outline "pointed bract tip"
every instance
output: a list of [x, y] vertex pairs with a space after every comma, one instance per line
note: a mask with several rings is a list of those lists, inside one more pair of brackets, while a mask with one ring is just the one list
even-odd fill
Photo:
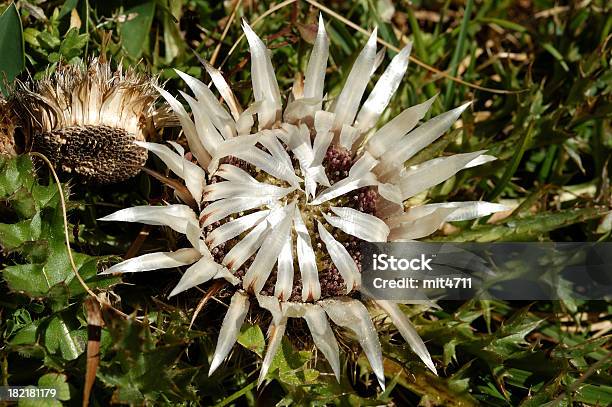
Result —
[[178, 286], [174, 288], [170, 293], [167, 298], [169, 299], [175, 295], [179, 293], [178, 288]]
[[465, 103], [456, 108], [455, 110], [462, 112], [473, 103], [473, 101], [469, 101]]
[[206, 67], [206, 66], [210, 64], [201, 56], [194, 50], [192, 50], [194, 55], [195, 55], [199, 62]]
[[404, 54], [407, 58], [410, 54], [412, 49], [412, 45], [413, 45], [412, 41], [408, 41], [404, 47], [400, 50], [400, 54]]
[[159, 92], [163, 95], [163, 94], [167, 94], [171, 96], [171, 94], [162, 87], [156, 84], [152, 84], [153, 87]]
[[320, 11], [318, 18], [318, 34], [325, 33], [325, 26], [324, 21], [322, 15], [322, 14]]
[[211, 363], [208, 374], [209, 377], [215, 372], [220, 365], [221, 364], [221, 360], [217, 359], [216, 354]]
[[205, 68], [205, 69], [209, 74], [218, 72], [219, 70], [210, 64], [209, 62], [202, 58], [200, 58], [200, 62]]
[[164, 95], [164, 93], [167, 93], [164, 89], [159, 86], [155, 84], [152, 84], [152, 85], [160, 94]]
[[250, 37], [254, 36], [258, 36], [256, 34], [245, 18], [242, 18], [242, 27], [244, 32], [247, 37], [247, 39]]
[[187, 100], [188, 98], [192, 98], [193, 99], [192, 97], [183, 91], [181, 90], [179, 90], [179, 94], [182, 96]]
[[380, 385], [383, 392], [386, 390], [385, 381], [384, 376], [380, 377], [377, 374], [377, 379]]
[[439, 93], [436, 93], [431, 97], [421, 104], [421, 105], [425, 110], [426, 112], [429, 111], [429, 110], [439, 95]]
[[377, 38], [377, 34], [378, 28], [379, 27], [375, 26], [371, 33], [366, 46], [371, 46], [376, 44]]
[[444, 113], [437, 117], [448, 117], [452, 118], [453, 121], [458, 119], [462, 114], [472, 103], [471, 101], [463, 104]]

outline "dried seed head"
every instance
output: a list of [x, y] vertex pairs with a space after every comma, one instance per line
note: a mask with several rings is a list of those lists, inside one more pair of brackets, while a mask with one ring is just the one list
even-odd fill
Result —
[[11, 108], [9, 102], [4, 99], [0, 93], [0, 155], [7, 155], [12, 156], [16, 155], [16, 148], [14, 135], [18, 119]]
[[143, 141], [157, 128], [167, 125], [173, 118], [168, 108], [156, 109], [154, 104], [159, 95], [155, 89], [156, 81], [129, 68], [125, 71], [120, 67], [114, 72], [109, 63], [93, 58], [88, 65], [59, 65], [55, 71], [41, 80], [24, 83], [18, 82], [14, 97], [19, 103], [19, 114], [24, 124], [24, 130], [33, 150], [46, 154], [57, 168], [80, 176], [86, 181], [98, 183], [111, 183], [127, 179], [137, 174], [147, 159], [147, 150], [136, 145], [133, 141]]

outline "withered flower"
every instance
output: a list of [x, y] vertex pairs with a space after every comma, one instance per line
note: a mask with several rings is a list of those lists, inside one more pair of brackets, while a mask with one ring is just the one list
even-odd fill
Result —
[[18, 110], [24, 126], [24, 132], [32, 150], [45, 154], [58, 169], [80, 176], [83, 180], [98, 183], [113, 183], [127, 179], [137, 174], [147, 160], [147, 150], [133, 142], [144, 141], [157, 128], [165, 126], [172, 118], [171, 112], [166, 108], [157, 109], [154, 105], [159, 96], [155, 88], [156, 80], [137, 72], [133, 68], [112, 70], [110, 64], [94, 57], [89, 64], [59, 65], [56, 70], [40, 80], [32, 80], [26, 83], [18, 82], [14, 96], [18, 103]]

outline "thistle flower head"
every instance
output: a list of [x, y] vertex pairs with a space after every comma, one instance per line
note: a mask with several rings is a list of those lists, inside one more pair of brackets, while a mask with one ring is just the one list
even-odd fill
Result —
[[170, 117], [170, 110], [154, 108], [158, 95], [154, 87], [156, 81], [140, 74], [131, 68], [125, 71], [120, 67], [114, 72], [109, 63], [94, 58], [89, 64], [59, 65], [55, 71], [39, 81], [18, 84], [14, 97], [19, 101], [21, 118], [25, 124], [25, 130], [33, 149], [43, 153], [62, 170], [74, 173], [89, 181], [104, 183], [121, 181], [137, 174], [147, 160], [147, 150], [134, 144], [134, 141], [145, 141], [145, 135], [157, 126], [165, 126]]
[[[185, 159], [180, 145], [171, 142], [177, 152], [164, 145], [136, 142], [156, 155], [184, 182], [198, 204], [197, 212], [185, 205], [147, 206], [124, 209], [102, 219], [165, 225], [186, 236], [192, 246], [172, 252], [145, 254], [110, 267], [105, 273], [144, 271], [190, 264], [171, 296], [213, 279], [225, 279], [236, 288], [221, 328], [210, 372], [215, 370], [231, 350], [252, 301], [272, 313], [268, 349], [262, 365], [260, 382], [265, 376], [287, 326], [288, 317], [305, 319], [315, 344], [326, 357], [338, 378], [340, 372], [339, 347], [329, 321], [354, 333], [363, 348], [382, 387], [384, 380], [381, 346], [361, 293], [360, 242], [411, 241], [433, 233], [446, 221], [471, 219], [505, 209], [502, 205], [480, 202], [442, 203], [406, 208], [404, 201], [449, 178], [461, 170], [493, 160], [482, 151], [434, 159], [406, 169], [405, 162], [444, 133], [467, 107], [468, 103], [416, 126], [431, 106], [433, 99], [409, 108], [377, 130], [375, 126], [407, 70], [410, 44], [397, 54], [361, 104], [368, 82], [378, 65], [375, 31], [357, 58], [339, 95], [328, 108], [324, 102], [324, 84], [329, 42], [321, 19], [303, 84], [296, 82], [285, 108], [267, 48], [246, 22], [243, 27], [250, 46], [254, 102], [244, 111], [220, 72], [203, 62], [226, 106], [221, 105], [206, 84], [177, 70], [195, 96], [180, 92], [193, 113], [193, 120], [180, 102], [164, 90], [158, 89], [179, 118], [197, 164]], [[405, 314], [391, 301], [374, 301], [387, 314], [418, 356], [435, 372], [429, 353]]]

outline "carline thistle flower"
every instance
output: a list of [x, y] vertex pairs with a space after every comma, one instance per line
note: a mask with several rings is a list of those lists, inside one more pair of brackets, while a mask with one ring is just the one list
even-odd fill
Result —
[[[212, 279], [224, 279], [236, 288], [224, 318], [210, 369], [211, 375], [230, 353], [253, 300], [272, 314], [267, 351], [261, 367], [259, 383], [263, 381], [287, 327], [288, 318], [304, 318], [315, 345], [324, 354], [339, 381], [340, 370], [339, 347], [329, 320], [356, 335], [380, 384], [384, 389], [383, 352], [366, 304], [379, 306], [390, 318], [412, 349], [434, 373], [435, 365], [415, 329], [395, 302], [361, 300], [360, 242], [410, 241], [430, 235], [445, 222], [471, 219], [508, 209], [501, 205], [483, 202], [454, 202], [405, 207], [404, 201], [453, 176], [458, 171], [494, 160], [482, 151], [433, 159], [406, 169], [404, 163], [447, 131], [469, 104], [444, 113], [416, 127], [435, 99], [408, 108], [378, 130], [373, 129], [407, 70], [410, 44], [393, 58], [360, 108], [361, 99], [380, 60], [376, 52], [376, 29], [359, 55], [342, 90], [329, 109], [323, 109], [325, 76], [329, 43], [321, 16], [318, 31], [302, 84], [296, 81], [285, 109], [267, 48], [245, 21], [243, 28], [250, 45], [254, 102], [244, 111], [220, 72], [203, 61], [214, 84], [230, 111], [223, 107], [205, 83], [177, 70], [196, 97], [180, 92], [191, 108], [194, 120], [173, 96], [159, 88], [179, 119], [197, 164], [185, 159], [182, 146], [170, 141], [176, 152], [164, 145], [142, 142], [136, 143], [157, 155], [182, 180], [199, 206], [199, 215], [188, 205], [144, 206], [123, 209], [101, 219], [109, 221], [125, 221], [167, 226], [185, 235], [192, 246], [171, 252], [145, 254], [110, 267], [104, 273], [135, 272], [189, 265], [170, 297]], [[258, 129], [252, 132], [256, 116]]]

